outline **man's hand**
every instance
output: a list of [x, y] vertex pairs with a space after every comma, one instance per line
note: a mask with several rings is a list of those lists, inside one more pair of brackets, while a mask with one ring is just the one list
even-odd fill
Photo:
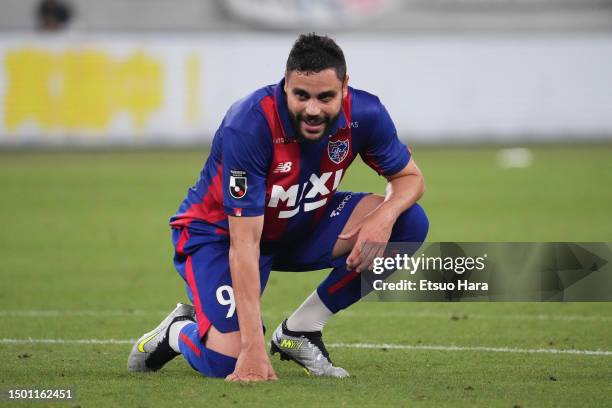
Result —
[[276, 380], [278, 379], [272, 367], [269, 357], [265, 351], [263, 344], [254, 349], [249, 349], [243, 348], [239, 355], [234, 372], [226, 377], [226, 381], [237, 382], [252, 382], [272, 380]]
[[362, 222], [351, 230], [339, 235], [338, 239], [348, 240], [358, 237], [347, 259], [347, 268], [361, 272], [370, 267], [375, 257], [383, 257], [386, 245], [390, 238], [393, 227], [398, 217], [409, 208], [423, 195], [425, 187], [422, 174], [412, 157], [408, 164], [399, 172], [387, 178], [388, 182], [384, 201], [377, 207], [363, 218]]
[[390, 237], [395, 218], [381, 210], [381, 205], [378, 208], [366, 215], [362, 223], [350, 231], [339, 235], [339, 239], [348, 240], [357, 237], [352, 250], [347, 259], [347, 268], [361, 272], [369, 268], [375, 258], [383, 256], [385, 247]]

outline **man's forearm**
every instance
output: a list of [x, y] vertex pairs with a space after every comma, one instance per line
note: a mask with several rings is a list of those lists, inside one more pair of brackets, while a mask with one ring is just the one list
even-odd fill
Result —
[[386, 188], [385, 199], [380, 208], [395, 221], [401, 214], [413, 205], [420, 199], [424, 192], [424, 182], [422, 176], [417, 174], [409, 174], [389, 180]]
[[241, 247], [239, 251], [235, 248], [231, 247], [229, 252], [230, 268], [238, 318], [241, 334], [242, 349], [248, 349], [260, 347], [264, 347], [264, 341], [261, 317], [260, 296], [259, 245], [246, 245]]

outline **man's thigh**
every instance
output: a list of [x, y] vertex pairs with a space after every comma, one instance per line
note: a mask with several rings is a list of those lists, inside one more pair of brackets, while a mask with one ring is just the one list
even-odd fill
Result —
[[361, 203], [368, 200], [371, 194], [360, 192], [336, 192], [332, 197], [330, 203], [321, 219], [319, 224], [311, 234], [286, 250], [276, 254], [272, 268], [279, 271], [307, 271], [316, 270], [339, 266], [344, 262], [344, 258], [338, 258], [345, 253], [334, 254], [334, 248], [338, 240], [338, 235], [342, 233], [345, 227], [355, 223], [353, 215], [355, 211], [360, 212], [359, 208], [363, 207]]
[[[205, 336], [211, 325], [221, 333], [226, 333], [238, 331], [239, 327], [229, 263], [229, 242], [209, 242], [199, 245], [184, 245], [191, 250], [183, 255], [177, 253], [175, 257], [175, 265], [179, 273], [184, 279], [187, 285], [187, 292], [196, 312], [199, 333], [201, 337]], [[262, 294], [265, 288], [270, 272], [272, 261], [271, 256], [260, 256], [260, 285]], [[188, 241], [197, 242], [199, 236], [191, 235]]]

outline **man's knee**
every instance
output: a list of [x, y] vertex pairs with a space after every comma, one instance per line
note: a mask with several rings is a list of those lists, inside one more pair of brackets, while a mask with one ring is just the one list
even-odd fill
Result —
[[423, 208], [419, 204], [415, 203], [414, 205], [402, 213], [395, 222], [392, 232], [391, 241], [418, 242], [424, 242], [426, 238], [429, 228], [429, 222], [426, 214]]
[[[424, 242], [426, 238], [429, 228], [429, 223], [428, 218], [423, 208], [417, 202], [400, 215], [396, 221], [392, 230], [391, 241], [420, 242]], [[365, 216], [375, 209], [384, 201], [384, 197], [376, 194], [369, 194], [362, 199], [356, 207], [343, 231], [344, 232], [349, 231], [361, 222]]]

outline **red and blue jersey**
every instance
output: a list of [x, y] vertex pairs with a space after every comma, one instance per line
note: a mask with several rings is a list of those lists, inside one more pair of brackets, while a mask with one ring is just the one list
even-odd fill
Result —
[[357, 155], [379, 174], [389, 176], [401, 171], [410, 161], [410, 154], [406, 147], [398, 138], [395, 127], [387, 111], [378, 98], [366, 92], [351, 88], [342, 101], [342, 109], [329, 134], [318, 141], [301, 141], [296, 137], [289, 115], [282, 82], [262, 88], [232, 105], [214, 136], [211, 151], [197, 182], [189, 191], [178, 211], [169, 222], [173, 228], [188, 227], [198, 232], [214, 234], [220, 239], [227, 239], [229, 233], [228, 216], [264, 216], [263, 242], [294, 241], [311, 232], [318, 224], [349, 166]]

